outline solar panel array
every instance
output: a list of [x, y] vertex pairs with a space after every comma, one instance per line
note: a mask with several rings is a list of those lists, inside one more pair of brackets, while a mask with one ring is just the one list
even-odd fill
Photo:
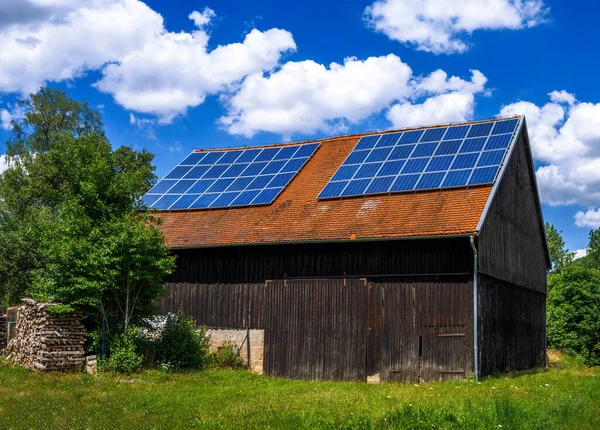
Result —
[[161, 210], [182, 210], [271, 204], [319, 147], [319, 142], [310, 144], [290, 145], [257, 149], [193, 152], [151, 189], [143, 198], [144, 205]]
[[519, 121], [518, 118], [464, 125], [416, 130], [362, 137], [354, 149], [318, 196], [321, 199], [412, 191], [480, 185], [494, 182], [512, 140]]

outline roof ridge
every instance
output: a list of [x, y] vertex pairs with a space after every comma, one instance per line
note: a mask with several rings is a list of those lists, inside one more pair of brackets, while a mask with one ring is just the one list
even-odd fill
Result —
[[291, 146], [300, 144], [319, 143], [323, 143], [332, 140], [351, 138], [374, 135], [400, 132], [438, 128], [451, 127], [449, 126], [471, 125], [486, 122], [499, 121], [523, 117], [525, 115], [515, 115], [476, 120], [426, 125], [384, 130], [378, 130], [359, 133], [345, 134], [320, 138], [290, 142], [267, 144], [248, 145], [239, 147], [233, 147], [210, 148], [206, 149], [202, 148], [195, 149], [191, 152], [211, 152], [235, 150], [260, 149], [274, 147]]

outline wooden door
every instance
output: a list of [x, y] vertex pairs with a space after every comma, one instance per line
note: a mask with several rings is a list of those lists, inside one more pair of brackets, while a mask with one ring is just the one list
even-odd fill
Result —
[[265, 288], [265, 313], [264, 317], [265, 333], [264, 371], [265, 375], [300, 379], [323, 380], [366, 380], [366, 360], [368, 289], [365, 279], [301, 279], [299, 280], [279, 280], [267, 281]]

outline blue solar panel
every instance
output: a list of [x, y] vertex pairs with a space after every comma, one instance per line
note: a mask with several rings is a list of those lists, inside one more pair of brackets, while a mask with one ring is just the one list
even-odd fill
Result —
[[382, 135], [380, 139], [377, 142], [375, 146], [379, 148], [380, 147], [382, 147], [395, 146], [399, 139], [401, 135], [401, 133], [394, 133], [392, 134], [388, 134]]
[[472, 124], [432, 128], [362, 137], [355, 147], [317, 198], [331, 198], [372, 194], [467, 186], [493, 183], [509, 149], [520, 119], [494, 120]]
[[204, 157], [207, 153], [201, 153], [195, 152], [191, 154], [183, 161], [182, 161], [181, 165], [195, 165], [199, 163]]
[[387, 176], [373, 179], [369, 186], [366, 190], [366, 194], [386, 193], [389, 190], [395, 179], [395, 176]]
[[423, 136], [420, 141], [421, 143], [428, 142], [436, 142], [442, 140], [442, 138], [446, 132], [448, 128], [432, 128], [434, 129], [430, 129], [426, 130]]
[[[143, 198], [143, 202], [146, 206], [161, 210], [203, 209], [264, 204], [270, 204], [289, 183], [319, 147], [318, 143], [240, 150], [197, 152], [190, 154], [163, 179], [156, 184]], [[360, 167], [352, 166], [355, 172]], [[366, 158], [370, 151], [366, 151]]]
[[440, 185], [445, 176], [446, 172], [438, 172], [436, 173], [429, 173], [423, 174], [418, 182], [415, 187], [415, 189], [428, 189], [439, 188]]
[[379, 135], [375, 136], [368, 136], [362, 137], [358, 143], [355, 148], [355, 150], [361, 150], [374, 148], [376, 144], [380, 137]]

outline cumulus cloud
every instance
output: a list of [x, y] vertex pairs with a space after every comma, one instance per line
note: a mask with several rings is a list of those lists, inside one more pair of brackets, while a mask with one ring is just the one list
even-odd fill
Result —
[[181, 32], [177, 33], [163, 32], [150, 40], [140, 49], [132, 51], [123, 57], [119, 62], [107, 65], [103, 71], [103, 77], [95, 86], [100, 90], [113, 95], [115, 101], [128, 109], [158, 116], [160, 123], [169, 123], [178, 115], [185, 113], [187, 109], [203, 103], [207, 94], [215, 94], [250, 74], [273, 69], [278, 63], [283, 53], [295, 50], [296, 46], [291, 33], [280, 29], [273, 29], [263, 32], [254, 29], [246, 35], [243, 42], [220, 46], [210, 52], [207, 47], [209, 35], [201, 26], [207, 23], [214, 14], [209, 8], [203, 14], [193, 13], [189, 16], [199, 28], [191, 33]]
[[11, 104], [7, 105], [8, 109], [4, 108], [0, 109], [0, 128], [7, 131], [12, 128], [12, 123], [11, 125], [12, 120], [18, 120], [23, 118], [25, 113], [24, 109], [20, 105], [16, 105], [12, 106]]
[[[577, 204], [593, 207], [600, 205], [600, 103], [579, 102], [572, 94], [555, 91], [549, 94], [551, 101], [540, 107], [531, 102], [521, 101], [505, 106], [500, 110], [500, 115], [525, 114], [532, 145], [534, 156], [541, 165], [537, 170], [538, 184], [543, 201], [553, 206]], [[586, 219], [590, 219], [592, 212], [580, 215], [578, 225], [585, 225]]]
[[8, 161], [6, 155], [0, 155], [0, 173], [1, 175], [4, 171], [8, 169], [9, 165], [8, 166]]
[[[80, 77], [88, 71], [98, 69], [108, 62], [117, 61], [131, 51], [140, 49], [164, 31], [162, 17], [139, 0], [91, 0], [86, 2], [63, 0], [30, 0], [19, 2], [10, 1], [1, 8], [14, 12], [11, 19], [6, 18], [0, 29], [0, 91], [30, 93], [48, 81], [64, 81]], [[22, 9], [27, 9], [30, 19], [26, 20], [20, 18], [23, 14]]]
[[[73, 0], [11, 0], [0, 5], [0, 91], [27, 93], [50, 81], [69, 81], [82, 76], [90, 70], [101, 70], [102, 78], [95, 84], [99, 90], [113, 95], [115, 101], [130, 110], [157, 116], [162, 123], [168, 123], [191, 107], [201, 104], [207, 94], [213, 94], [253, 73], [270, 70], [277, 65], [282, 54], [296, 49], [292, 34], [284, 30], [273, 29], [262, 32], [254, 29], [247, 34], [242, 42], [225, 45], [209, 51], [207, 45], [209, 38], [206, 28], [216, 13], [207, 7], [202, 12], [194, 11], [188, 17], [195, 23], [195, 30], [188, 32], [170, 32], [165, 28], [162, 16], [138, 0], [92, 0], [84, 2]], [[25, 11], [29, 19], [21, 18]]]
[[477, 0], [379, 0], [367, 7], [364, 12], [365, 19], [368, 25], [375, 30], [383, 33], [391, 39], [413, 46], [418, 50], [436, 53], [461, 53], [468, 49], [468, 36], [477, 30], [500, 30], [505, 29], [516, 30], [538, 25], [547, 19], [548, 9], [542, 0], [488, 0], [484, 2]]
[[344, 121], [357, 122], [387, 107], [393, 101], [410, 95], [409, 83], [412, 73], [411, 68], [394, 55], [380, 57], [370, 57], [363, 61], [353, 58], [345, 59], [344, 64], [332, 63], [327, 67], [310, 60], [299, 62], [287, 62], [277, 71], [269, 75], [255, 74], [248, 77], [235, 94], [225, 100], [228, 110], [226, 115], [220, 119], [220, 123], [232, 134], [239, 134], [250, 137], [259, 131], [268, 131], [285, 135], [296, 132], [312, 133], [318, 130], [329, 130]]
[[218, 122], [230, 133], [250, 137], [261, 131], [266, 131], [281, 134], [288, 138], [292, 133], [342, 132], [351, 124], [358, 122], [388, 109], [387, 117], [394, 127], [436, 122], [462, 120], [473, 115], [474, 94], [484, 91], [487, 78], [478, 71], [472, 71], [472, 80], [464, 80], [456, 76], [449, 77], [443, 70], [437, 70], [425, 77], [414, 76], [411, 68], [395, 55], [391, 54], [386, 56], [372, 57], [362, 60], [348, 57], [343, 64], [333, 63], [327, 66], [312, 61], [288, 62], [271, 74], [259, 73], [248, 76], [233, 94], [221, 96], [228, 112]]
[[587, 249], [579, 249], [573, 252], [573, 259], [578, 259], [586, 256], [587, 254]]
[[575, 216], [575, 224], [579, 227], [589, 227], [593, 229], [600, 227], [600, 209], [589, 209], [591, 210], [577, 212]]
[[[485, 92], [485, 86], [487, 79], [479, 70], [471, 70], [472, 75], [471, 80], [467, 81], [455, 76], [448, 78], [447, 73], [442, 70], [436, 70], [425, 78], [417, 79], [412, 84], [413, 93], [410, 99], [392, 106], [386, 115], [395, 128], [462, 121], [472, 119], [475, 106], [475, 94]], [[418, 101], [420, 96], [430, 96], [422, 101]]]

